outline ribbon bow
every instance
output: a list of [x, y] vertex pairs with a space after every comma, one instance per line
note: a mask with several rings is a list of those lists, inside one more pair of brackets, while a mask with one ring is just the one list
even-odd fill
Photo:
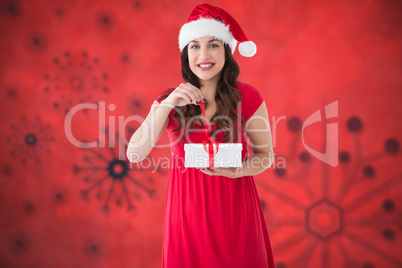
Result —
[[[208, 153], [209, 157], [209, 168], [214, 168], [214, 152], [213, 148], [214, 148], [213, 144], [215, 144], [216, 148], [216, 153], [217, 153], [219, 149], [219, 145], [218, 141], [213, 138], [209, 136], [209, 132], [208, 132], [206, 116], [205, 109], [203, 101], [200, 105], [203, 115], [205, 123], [206, 134], [206, 138], [203, 142], [203, 146], [205, 151]], [[208, 148], [207, 146], [208, 144]]]

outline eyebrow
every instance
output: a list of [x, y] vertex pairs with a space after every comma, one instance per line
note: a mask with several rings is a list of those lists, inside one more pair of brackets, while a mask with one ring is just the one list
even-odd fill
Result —
[[[212, 39], [207, 42], [209, 43], [216, 41], [220, 41], [219, 40], [215, 38], [216, 39]], [[189, 41], [195, 43], [199, 43], [199, 41], [193, 40]]]

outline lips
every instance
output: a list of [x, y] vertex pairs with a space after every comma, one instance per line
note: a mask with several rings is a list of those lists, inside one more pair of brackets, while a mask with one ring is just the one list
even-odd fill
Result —
[[204, 62], [206, 63], [201, 63], [196, 66], [200, 69], [200, 70], [205, 71], [212, 69], [215, 64], [211, 62]]

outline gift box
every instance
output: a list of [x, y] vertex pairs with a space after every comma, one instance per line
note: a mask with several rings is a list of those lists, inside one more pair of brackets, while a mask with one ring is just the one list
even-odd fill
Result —
[[[241, 153], [244, 146], [240, 143], [190, 143], [184, 145], [185, 157], [185, 167], [198, 167], [196, 168], [217, 167], [215, 168], [223, 167], [227, 168], [232, 167], [242, 167], [242, 160]], [[210, 150], [213, 146], [213, 152]]]
[[[242, 143], [220, 143], [213, 137], [211, 137], [206, 124], [205, 126], [205, 134], [206, 136], [202, 143], [190, 143], [184, 145], [185, 157], [185, 167], [190, 167], [205, 168], [207, 167], [212, 168], [216, 167], [218, 168], [223, 167], [227, 168], [236, 167], [242, 167], [242, 161], [241, 152], [243, 147]], [[204, 118], [204, 122], [207, 124], [206, 114], [204, 104], [205, 103], [201, 103], [200, 106]]]

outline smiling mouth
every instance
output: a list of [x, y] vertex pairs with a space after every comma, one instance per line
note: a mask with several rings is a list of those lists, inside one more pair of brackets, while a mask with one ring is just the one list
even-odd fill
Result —
[[215, 64], [209, 63], [207, 64], [198, 64], [197, 66], [204, 68], [210, 67], [214, 65]]
[[212, 69], [214, 67], [215, 63], [201, 63], [203, 64], [199, 64], [196, 66], [200, 69], [198, 70], [204, 71], [208, 71]]

